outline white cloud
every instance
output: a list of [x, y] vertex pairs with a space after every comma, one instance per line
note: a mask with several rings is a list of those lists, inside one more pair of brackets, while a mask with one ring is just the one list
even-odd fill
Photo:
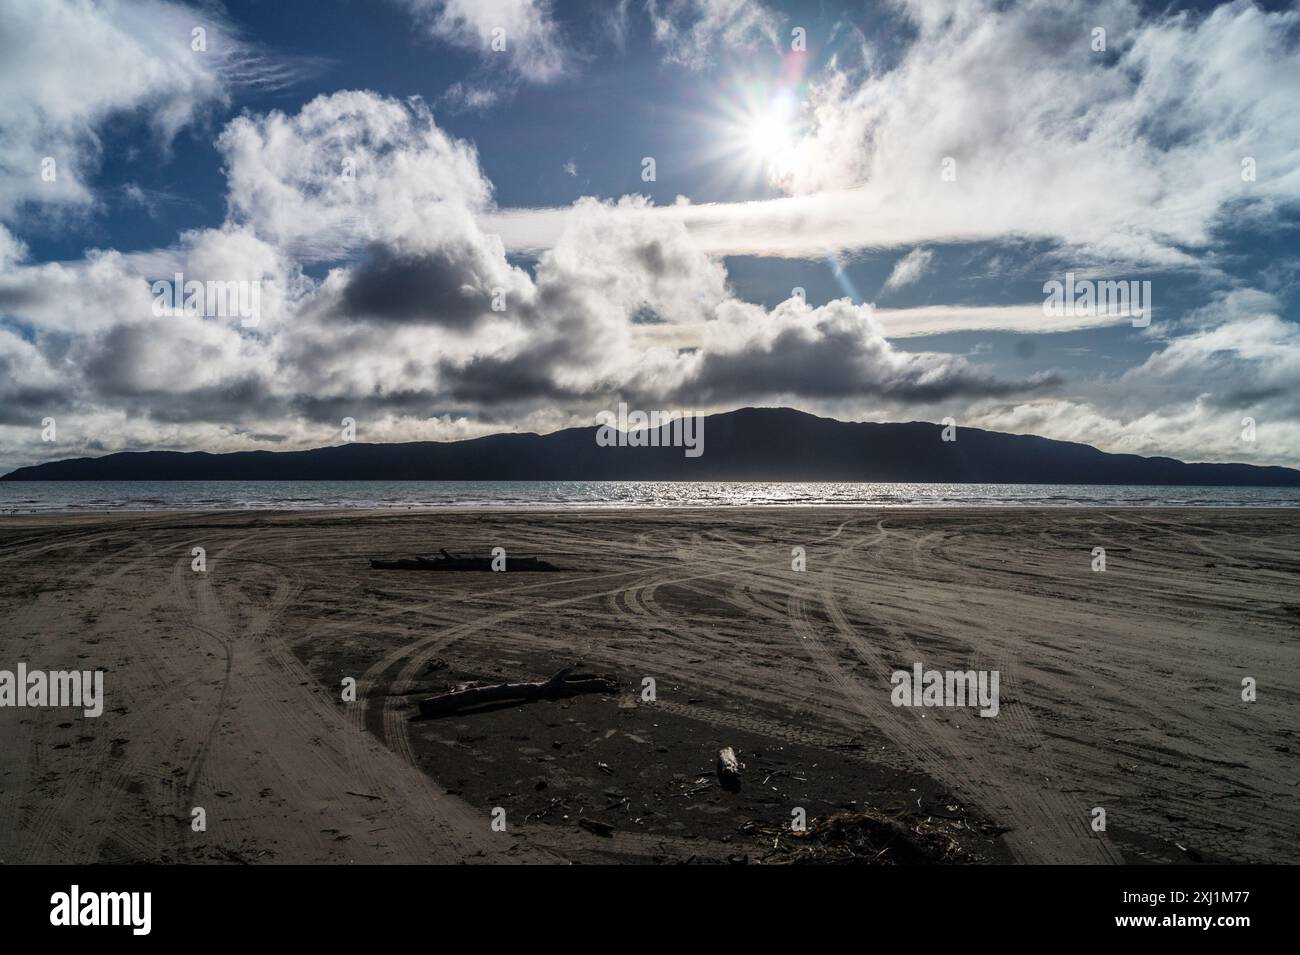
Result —
[[[871, 314], [883, 337], [893, 340], [943, 334], [962, 331], [986, 331], [1014, 333], [1023, 335], [1046, 334], [1129, 324], [1131, 319], [1123, 315], [1091, 314], [1045, 316], [1041, 302], [1003, 306], [973, 306], [951, 305], [924, 306], [900, 309], [872, 308]], [[694, 348], [703, 344], [708, 322], [687, 322], [664, 326], [639, 327], [635, 333], [640, 340], [674, 348]]]
[[[1268, 297], [1247, 289], [1223, 297], [1193, 318], [1190, 333], [1171, 338], [1140, 365], [1117, 375], [1078, 384], [1075, 396], [996, 406], [985, 405], [972, 412], [972, 425], [1084, 442], [1112, 451], [1168, 455], [1198, 461], [1249, 461], [1300, 466], [1300, 393], [1294, 385], [1300, 378], [1300, 326], [1268, 311]], [[1255, 423], [1255, 442], [1243, 439], [1247, 417]]]
[[650, 206], [642, 199], [626, 197], [617, 203], [602, 203], [590, 198], [577, 201], [562, 240], [543, 262], [538, 280], [560, 282], [601, 295], [601, 306], [630, 316], [643, 306], [652, 309], [654, 322], [689, 322], [707, 315], [729, 296], [725, 270], [719, 261], [695, 250], [681, 224], [649, 215]]
[[1295, 387], [1300, 378], [1300, 325], [1273, 314], [1257, 314], [1202, 328], [1170, 340], [1163, 349], [1151, 355], [1143, 364], [1126, 372], [1120, 380], [1121, 392], [1135, 401], [1188, 400], [1208, 395], [1222, 407], [1255, 408], [1266, 406], [1289, 415], [1300, 415], [1300, 391]]
[[1101, 311], [1096, 314], [1058, 315], [1045, 316], [1042, 303], [1031, 303], [1005, 306], [956, 306], [948, 305], [926, 306], [904, 309], [877, 309], [875, 314], [888, 338], [900, 338], [942, 334], [948, 332], [974, 330], [1011, 332], [1022, 334], [1044, 334], [1129, 324], [1131, 319], [1125, 315], [1108, 315]]
[[32, 264], [10, 264], [0, 275], [0, 313], [11, 315], [42, 330], [62, 333], [87, 332], [150, 315], [152, 298], [145, 277], [134, 271], [119, 252], [95, 250], [79, 261]]
[[923, 248], [916, 248], [897, 261], [886, 281], [884, 288], [888, 290], [896, 290], [915, 283], [929, 269], [933, 259], [933, 252]]
[[343, 91], [313, 99], [292, 116], [279, 112], [236, 118], [217, 140], [226, 162], [231, 218], [304, 262], [336, 260], [376, 240], [425, 250], [474, 228], [473, 214], [487, 208], [493, 187], [481, 174], [474, 147], [439, 130], [428, 108], [418, 100], [403, 102], [362, 91]]
[[735, 58], [757, 48], [776, 48], [779, 21], [775, 13], [759, 0], [667, 0], [663, 4], [650, 0], [647, 5], [655, 41], [664, 49], [664, 59], [696, 69], [702, 69], [716, 63], [721, 56]]
[[418, 21], [436, 38], [479, 54], [488, 64], [497, 57], [522, 79], [536, 83], [549, 83], [563, 76], [569, 68], [571, 58], [563, 43], [549, 3], [544, 0], [397, 0], [414, 13]]
[[621, 52], [625, 50], [629, 31], [629, 8], [632, 0], [618, 0], [615, 4], [607, 8], [604, 15], [604, 22], [606, 33], [616, 49]]
[[[774, 160], [771, 173], [789, 197], [767, 201], [667, 206], [658, 214], [683, 220], [701, 249], [711, 253], [814, 257], [835, 249], [912, 247], [929, 243], [1042, 237], [1058, 243], [1071, 265], [1196, 267], [1221, 218], [1265, 222], [1300, 199], [1300, 47], [1288, 40], [1300, 27], [1300, 10], [1266, 12], [1246, 2], [1230, 3], [1207, 14], [1143, 14], [1129, 1], [1037, 0], [1015, 5], [970, 0], [959, 4], [906, 3], [901, 10], [913, 20], [918, 35], [893, 67], [840, 65], [812, 86], [805, 107], [805, 135]], [[511, 248], [548, 248], [563, 227], [564, 210], [505, 210], [493, 223]], [[1091, 29], [1105, 23], [1111, 48], [1105, 56], [1090, 50]], [[1255, 159], [1256, 181], [1242, 181], [1242, 160]], [[948, 157], [956, 178], [942, 177]]]
[[0, 223], [0, 276], [10, 266], [24, 260], [27, 255], [27, 247], [9, 231], [4, 225]]
[[[1108, 257], [1177, 262], [1183, 247], [1206, 244], [1215, 218], [1228, 205], [1300, 199], [1300, 119], [1289, 105], [1300, 91], [1300, 49], [1282, 38], [1300, 24], [1297, 11], [1268, 14], [1247, 3], [1231, 3], [1200, 19], [1187, 14], [1142, 18], [1134, 5], [1116, 0], [1099, 5], [1078, 0], [1041, 0], [1012, 6], [967, 2], [942, 15], [929, 3], [909, 5], [920, 34], [895, 70], [840, 72], [815, 89], [810, 99], [810, 132], [779, 171], [784, 187], [797, 196], [834, 189], [858, 189], [867, 207], [899, 206], [1002, 235], [1045, 235]], [[1113, 63], [1090, 49], [1091, 28], [1106, 25]], [[1258, 161], [1258, 181], [1242, 182], [1240, 161], [1250, 155]], [[945, 156], [954, 159], [955, 181], [944, 181], [939, 173]]]
[[1106, 413], [1092, 403], [1063, 399], [1046, 399], [974, 414], [967, 419], [971, 426], [1006, 432], [1030, 434], [1088, 444], [1110, 452], [1174, 457], [1184, 461], [1218, 463], [1241, 462], [1300, 467], [1300, 425], [1294, 419], [1258, 418], [1254, 441], [1244, 440], [1243, 413], [1215, 408], [1200, 399], [1185, 405], [1128, 413]]
[[[70, 0], [7, 0], [0, 26], [0, 219], [11, 220], [27, 202], [68, 209], [86, 208], [96, 200], [88, 183], [102, 156], [101, 129], [105, 122], [123, 114], [134, 114], [153, 129], [159, 148], [166, 148], [176, 133], [216, 103], [225, 103], [231, 82], [251, 69], [266, 76], [271, 67], [254, 59], [220, 16], [209, 9], [195, 9], [167, 0], [108, 0], [95, 4]], [[206, 30], [206, 52], [192, 50], [192, 29]], [[42, 178], [42, 161], [53, 159], [54, 180]]]
[[492, 88], [477, 82], [466, 82], [458, 81], [450, 86], [438, 100], [438, 104], [452, 113], [485, 111], [496, 105], [503, 97], [502, 91], [496, 88]]

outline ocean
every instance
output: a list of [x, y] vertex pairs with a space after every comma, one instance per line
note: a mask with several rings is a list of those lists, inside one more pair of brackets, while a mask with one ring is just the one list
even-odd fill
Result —
[[0, 482], [0, 514], [83, 512], [275, 509], [294, 510], [337, 509], [645, 507], [809, 506], [932, 507], [997, 506], [1077, 506], [1156, 507], [1160, 506], [1277, 507], [1300, 506], [1300, 488], [906, 483], [835, 482], [428, 482], [344, 481], [242, 482], [204, 481], [196, 482]]

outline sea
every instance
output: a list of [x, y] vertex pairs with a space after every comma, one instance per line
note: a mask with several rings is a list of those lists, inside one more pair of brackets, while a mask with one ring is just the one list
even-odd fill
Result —
[[985, 506], [1082, 507], [1300, 507], [1300, 488], [1223, 487], [831, 482], [767, 482], [399, 481], [186, 481], [70, 482], [0, 482], [0, 514], [115, 512], [119, 511], [400, 509], [712, 507], [767, 506], [957, 507]]

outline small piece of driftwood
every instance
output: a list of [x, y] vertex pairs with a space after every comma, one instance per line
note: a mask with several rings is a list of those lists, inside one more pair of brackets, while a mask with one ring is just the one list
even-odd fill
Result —
[[610, 839], [615, 831], [615, 827], [609, 824], [596, 820], [580, 817], [578, 821], [578, 825], [595, 835]]
[[738, 761], [733, 747], [725, 747], [719, 753], [717, 759], [717, 772], [722, 788], [734, 791], [740, 789], [741, 775], [744, 765]]
[[572, 668], [565, 668], [546, 680], [537, 682], [491, 684], [461, 688], [445, 694], [420, 701], [418, 710], [426, 717], [436, 716], [487, 703], [513, 701], [530, 701], [542, 699], [558, 699], [586, 693], [608, 693], [617, 691], [617, 682], [589, 674], [573, 674]]

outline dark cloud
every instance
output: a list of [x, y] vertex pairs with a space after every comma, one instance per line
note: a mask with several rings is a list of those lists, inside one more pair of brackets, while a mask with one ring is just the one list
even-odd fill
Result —
[[425, 322], [453, 329], [469, 330], [492, 309], [491, 284], [484, 276], [474, 251], [467, 246], [458, 245], [427, 253], [405, 254], [385, 246], [372, 247], [368, 259], [351, 273], [336, 311], [341, 317], [401, 322]]
[[112, 398], [131, 398], [147, 395], [153, 390], [146, 382], [150, 357], [157, 338], [175, 333], [160, 321], [158, 325], [118, 325], [107, 330], [94, 343], [82, 365], [83, 378], [90, 390], [102, 396]]
[[559, 346], [503, 359], [487, 356], [477, 357], [463, 366], [444, 365], [442, 370], [443, 394], [452, 401], [484, 405], [497, 405], [525, 401], [548, 400], [569, 400], [582, 396], [577, 391], [561, 386], [557, 381], [550, 365], [562, 352]]
[[1237, 389], [1221, 394], [1211, 394], [1207, 400], [1212, 406], [1226, 409], [1245, 408], [1269, 402], [1294, 396], [1294, 390], [1278, 386], [1279, 387], [1266, 387]]
[[15, 286], [11, 287], [0, 287], [0, 313], [27, 307], [42, 301], [43, 299], [37, 289], [30, 287]]
[[1060, 383], [1059, 375], [1040, 375], [1025, 381], [1001, 381], [972, 373], [965, 363], [945, 356], [896, 353], [881, 339], [865, 338], [850, 330], [827, 328], [821, 336], [811, 340], [798, 330], [786, 330], [773, 341], [771, 347], [754, 346], [735, 353], [705, 353], [696, 376], [674, 393], [676, 400], [704, 403], [742, 401], [780, 395], [819, 399], [873, 396], [910, 404], [940, 401], [955, 397], [974, 398], [1000, 397], [1028, 393]]
[[264, 381], [250, 376], [226, 381], [218, 385], [201, 387], [182, 392], [142, 392], [119, 404], [130, 413], [145, 416], [157, 422], [178, 424], [202, 422], [228, 423], [255, 422], [281, 413], [284, 408], [283, 398], [272, 393]]
[[636, 248], [634, 253], [637, 260], [651, 275], [657, 278], [664, 276], [668, 269], [669, 261], [663, 243], [656, 239]]
[[409, 388], [362, 395], [297, 395], [290, 403], [295, 413], [310, 421], [337, 425], [346, 416], [361, 419], [395, 414], [420, 419], [432, 417], [439, 396], [431, 391], [414, 388]]
[[65, 412], [75, 406], [68, 389], [21, 380], [24, 370], [24, 359], [16, 355], [0, 353], [0, 425], [39, 425], [41, 418], [48, 415]]
[[0, 425], [29, 425], [39, 428], [42, 417], [62, 412], [69, 407], [68, 395], [63, 391], [50, 388], [37, 388], [26, 387], [0, 392]]

